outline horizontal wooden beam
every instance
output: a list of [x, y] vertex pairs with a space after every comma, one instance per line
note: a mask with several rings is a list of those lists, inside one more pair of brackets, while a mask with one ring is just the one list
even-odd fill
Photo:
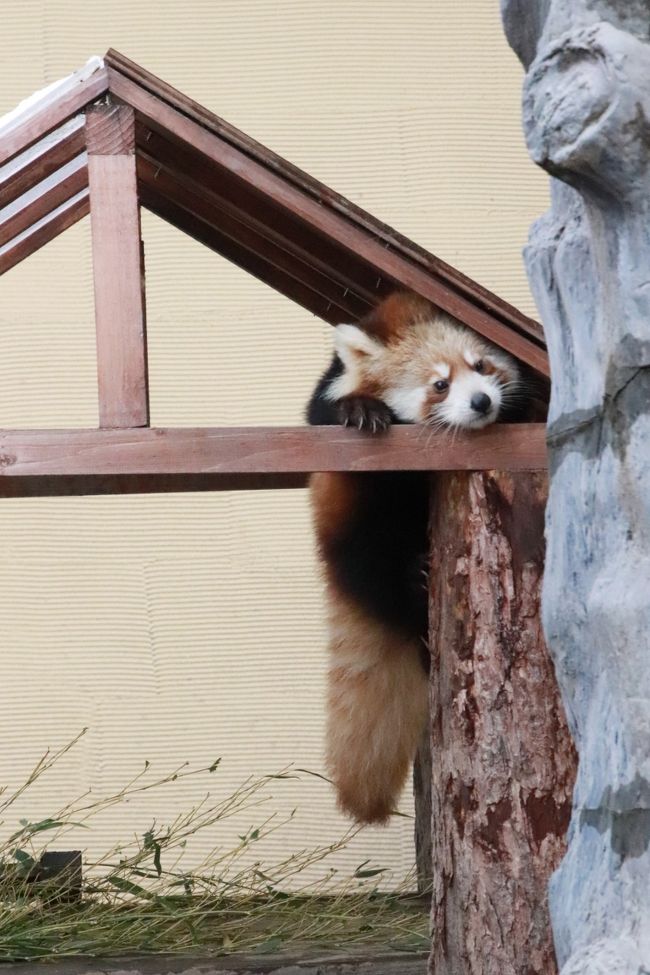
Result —
[[175, 474], [169, 475], [151, 474], [147, 475], [93, 475], [0, 477], [0, 498], [82, 496], [177, 493], [220, 491], [287, 489], [303, 488], [307, 486], [309, 474]]
[[504, 470], [533, 470], [547, 467], [544, 424], [503, 425], [468, 434], [435, 433], [420, 425], [397, 426], [379, 438], [338, 427], [142, 428], [128, 430], [0, 431], [0, 480], [16, 478], [52, 478], [159, 475], [209, 475], [213, 476], [306, 474], [314, 471], [461, 470], [491, 469]]

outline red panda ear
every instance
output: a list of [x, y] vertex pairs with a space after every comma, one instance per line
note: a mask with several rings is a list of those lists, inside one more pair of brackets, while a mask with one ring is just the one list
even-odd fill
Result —
[[349, 365], [353, 362], [368, 356], [373, 357], [379, 354], [382, 349], [382, 345], [354, 324], [339, 324], [335, 330], [335, 350], [345, 365]]

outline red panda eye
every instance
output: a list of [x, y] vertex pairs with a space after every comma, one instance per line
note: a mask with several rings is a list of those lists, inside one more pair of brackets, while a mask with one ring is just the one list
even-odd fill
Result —
[[434, 383], [434, 388], [439, 392], [443, 392], [448, 388], [449, 384], [446, 380], [439, 380]]
[[483, 360], [479, 360], [474, 364], [473, 369], [479, 374], [484, 372], [485, 366]]

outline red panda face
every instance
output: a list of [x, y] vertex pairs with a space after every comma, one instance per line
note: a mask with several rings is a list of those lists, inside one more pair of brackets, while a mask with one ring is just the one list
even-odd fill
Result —
[[[428, 387], [417, 410], [417, 417], [413, 422], [427, 422], [433, 425], [474, 429], [481, 428], [493, 422], [498, 418], [506, 393], [516, 381], [516, 373], [502, 361], [496, 362], [487, 350], [479, 354], [477, 350], [468, 349], [463, 357], [435, 363]], [[400, 395], [398, 391], [389, 395], [399, 409]], [[399, 416], [406, 421], [406, 415]]]
[[420, 422], [439, 427], [479, 429], [495, 421], [506, 402], [516, 391], [519, 381], [519, 371], [515, 360], [448, 316], [439, 313], [424, 320], [417, 320], [393, 335], [380, 339], [353, 325], [338, 325], [336, 347], [344, 366], [344, 373], [331, 384], [327, 398], [336, 399], [351, 395], [366, 395], [382, 400], [402, 422]]

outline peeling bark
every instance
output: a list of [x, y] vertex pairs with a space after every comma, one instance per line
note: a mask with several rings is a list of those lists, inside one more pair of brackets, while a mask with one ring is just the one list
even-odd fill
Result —
[[547, 880], [564, 852], [575, 772], [575, 755], [560, 702], [553, 667], [544, 644], [540, 618], [540, 589], [544, 558], [545, 474], [459, 473], [436, 476], [432, 508], [431, 635], [432, 663], [433, 849], [434, 870], [431, 975], [549, 975], [556, 971], [547, 904]]

